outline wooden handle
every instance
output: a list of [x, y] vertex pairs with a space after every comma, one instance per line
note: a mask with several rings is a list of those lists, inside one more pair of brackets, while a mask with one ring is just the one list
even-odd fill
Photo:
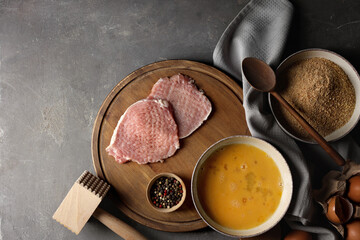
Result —
[[140, 233], [132, 227], [124, 222], [105, 211], [99, 207], [98, 207], [93, 214], [93, 216], [110, 229], [121, 237], [125, 239], [126, 240], [146, 240], [146, 238]]
[[339, 166], [343, 166], [346, 162], [344, 158], [336, 151], [332, 148], [330, 144], [308, 123], [289, 103], [279, 94], [275, 92], [269, 92], [293, 115], [293, 116], [301, 125], [313, 138], [334, 160]]

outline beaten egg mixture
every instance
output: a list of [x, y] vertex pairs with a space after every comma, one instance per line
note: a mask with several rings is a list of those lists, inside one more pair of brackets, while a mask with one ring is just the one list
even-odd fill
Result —
[[245, 144], [233, 144], [224, 147], [214, 152], [200, 170], [199, 183], [199, 197], [202, 205], [207, 213], [214, 221], [223, 226], [228, 228], [240, 230], [253, 228], [265, 222], [275, 211], [279, 204], [282, 195], [283, 187], [282, 179], [278, 168], [273, 160], [263, 151], [253, 146]]

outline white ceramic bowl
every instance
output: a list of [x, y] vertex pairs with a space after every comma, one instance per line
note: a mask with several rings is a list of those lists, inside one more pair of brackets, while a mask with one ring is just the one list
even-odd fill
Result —
[[[193, 171], [191, 183], [191, 193], [193, 202], [197, 211], [203, 220], [213, 229], [221, 233], [229, 236], [242, 238], [256, 236], [261, 234], [269, 230], [277, 224], [282, 219], [288, 208], [291, 201], [293, 189], [293, 184], [290, 170], [283, 156], [270, 144], [260, 139], [248, 136], [243, 136], [239, 135], [226, 138], [219, 141], [214, 144], [205, 151], [199, 159]], [[209, 217], [201, 204], [198, 193], [198, 181], [199, 171], [212, 153], [223, 147], [232, 144], [247, 144], [258, 148], [267, 153], [274, 161], [280, 172], [283, 182], [283, 192], [278, 207], [270, 218], [260, 225], [251, 229], [241, 230], [232, 229], [222, 226]]]
[[[351, 131], [355, 127], [358, 122], [360, 118], [360, 79], [359, 75], [355, 69], [346, 59], [339, 55], [335, 53], [328, 50], [320, 49], [307, 49], [295, 53], [291, 55], [282, 62], [276, 70], [277, 74], [279, 74], [285, 69], [289, 66], [296, 62], [300, 60], [311, 58], [318, 57], [324, 58], [329, 60], [340, 66], [345, 72], [348, 76], [350, 81], [354, 87], [355, 91], [356, 99], [355, 108], [353, 114], [350, 119], [345, 125], [328, 135], [323, 138], [328, 141], [334, 141], [339, 139], [343, 137]], [[312, 140], [304, 139], [294, 135], [287, 129], [285, 125], [282, 125], [276, 113], [273, 108], [275, 99], [269, 94], [269, 100], [271, 109], [274, 116], [277, 122], [282, 129], [289, 135], [295, 139], [308, 143], [316, 143]]]

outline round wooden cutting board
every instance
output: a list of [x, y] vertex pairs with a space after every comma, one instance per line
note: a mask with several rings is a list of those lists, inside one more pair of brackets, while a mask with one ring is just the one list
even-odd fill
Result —
[[[115, 198], [119, 209], [131, 218], [144, 225], [160, 230], [172, 232], [179, 232], [196, 230], [206, 226], [197, 213], [192, 203], [190, 186], [193, 169], [200, 155], [211, 145], [222, 138], [234, 135], [251, 135], [246, 124], [244, 110], [242, 104], [242, 90], [240, 86], [223, 73], [212, 67], [197, 62], [182, 60], [169, 60], [148, 65], [133, 72], [118, 83], [106, 98], [99, 111], [95, 121], [92, 138], [92, 152], [93, 162], [97, 175], [107, 181], [116, 191]], [[131, 104], [148, 96], [154, 83], [161, 77], [171, 76], [180, 73], [190, 76], [198, 87], [202, 89], [212, 104], [212, 112], [205, 123], [188, 137], [180, 140], [180, 146], [175, 155], [167, 159], [162, 163], [155, 163], [142, 165], [132, 162], [121, 164], [117, 163], [114, 159], [106, 153], [105, 148], [109, 145], [111, 137], [120, 117]], [[152, 177], [161, 172], [173, 172], [182, 178], [188, 191], [185, 202], [177, 211], [170, 213], [159, 213], [152, 209], [146, 199], [146, 187]]]

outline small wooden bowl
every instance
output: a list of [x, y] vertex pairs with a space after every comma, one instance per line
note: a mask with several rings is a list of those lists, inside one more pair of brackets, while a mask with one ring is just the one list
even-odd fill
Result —
[[[172, 212], [178, 209], [184, 203], [186, 196], [186, 188], [184, 183], [180, 177], [172, 173], [160, 173], [152, 178], [147, 187], [146, 196], [147, 199], [152, 208], [159, 212], [166, 213]], [[181, 201], [180, 199], [179, 203], [170, 208], [162, 208], [156, 207], [153, 203], [151, 199], [151, 192], [150, 194], [151, 188], [157, 179], [158, 179], [161, 177], [175, 178], [178, 182], [179, 181], [182, 187], [182, 192], [183, 190]]]

